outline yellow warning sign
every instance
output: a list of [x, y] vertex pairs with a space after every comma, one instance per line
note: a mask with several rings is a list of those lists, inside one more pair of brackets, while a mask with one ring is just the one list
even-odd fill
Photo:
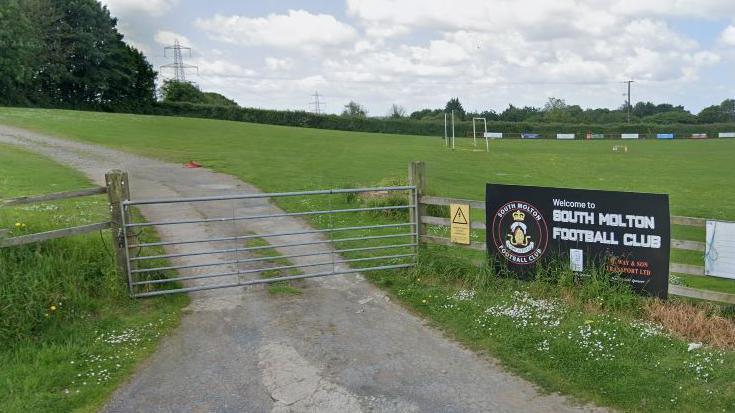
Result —
[[470, 243], [470, 209], [469, 205], [463, 204], [450, 204], [450, 227], [451, 241], [454, 243], [469, 245]]

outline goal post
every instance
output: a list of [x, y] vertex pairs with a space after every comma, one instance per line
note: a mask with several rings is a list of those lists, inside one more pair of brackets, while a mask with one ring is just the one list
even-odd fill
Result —
[[487, 123], [486, 118], [482, 117], [473, 117], [472, 119], [473, 135], [473, 142], [475, 147], [477, 147], [476, 137], [477, 137], [476, 125], [476, 121], [482, 121], [484, 130], [483, 135], [485, 139], [486, 143], [486, 149], [489, 153], [489, 145], [488, 136]]
[[455, 148], [455, 133], [454, 114], [454, 110], [451, 110], [451, 120], [452, 140], [452, 146], [451, 146], [454, 151]]
[[444, 134], [445, 146], [448, 147], [449, 147], [448, 125], [447, 115], [446, 111], [444, 114]]

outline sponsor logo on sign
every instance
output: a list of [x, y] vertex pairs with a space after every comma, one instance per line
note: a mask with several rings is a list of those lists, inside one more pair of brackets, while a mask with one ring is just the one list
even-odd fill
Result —
[[496, 249], [509, 261], [515, 264], [524, 265], [532, 264], [542, 257], [548, 245], [548, 228], [543, 216], [535, 206], [523, 201], [512, 201], [502, 206], [496, 211], [492, 225], [493, 239]]

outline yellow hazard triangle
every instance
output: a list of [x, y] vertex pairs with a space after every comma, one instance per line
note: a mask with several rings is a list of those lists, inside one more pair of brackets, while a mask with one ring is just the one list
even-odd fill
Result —
[[457, 210], [452, 220], [452, 223], [459, 224], [468, 224], [468, 220], [467, 219], [462, 211], [462, 208], [457, 208]]

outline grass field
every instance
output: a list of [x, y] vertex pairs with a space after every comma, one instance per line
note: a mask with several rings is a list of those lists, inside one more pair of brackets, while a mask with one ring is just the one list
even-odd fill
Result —
[[[730, 187], [733, 176], [727, 172], [735, 141], [628, 141], [626, 154], [611, 151], [616, 141], [495, 141], [490, 152], [446, 151], [440, 138], [338, 132], [207, 120], [45, 110], [0, 109], [0, 122], [182, 163], [192, 159], [218, 171], [230, 173], [269, 192], [334, 187], [368, 186], [405, 181], [409, 160], [427, 161], [430, 193], [461, 198], [482, 199], [486, 182], [669, 193], [673, 214], [735, 220], [735, 193]], [[531, 284], [505, 279], [468, 264], [466, 252], [441, 248], [428, 248], [421, 267], [410, 273], [376, 274], [370, 278], [408, 306], [471, 347], [499, 357], [507, 367], [551, 390], [627, 411], [734, 411], [735, 407], [732, 345], [691, 353], [686, 350], [687, 341], [698, 339], [704, 332], [669, 332], [657, 325], [634, 321], [650, 317], [647, 300], [597, 284], [578, 285], [540, 279]], [[729, 310], [706, 306], [692, 311], [700, 311], [731, 328]], [[339, 221], [338, 225], [388, 222], [396, 217], [364, 215]], [[677, 238], [702, 240], [703, 232], [686, 228], [674, 228]], [[676, 259], [701, 265], [701, 255], [677, 251]], [[375, 201], [343, 199], [330, 206], [337, 208]], [[705, 279], [713, 288], [732, 289], [731, 281]], [[297, 210], [306, 206], [280, 201], [287, 210]], [[324, 226], [315, 218], [313, 225]]]
[[0, 123], [14, 125], [178, 162], [194, 159], [209, 167], [235, 175], [268, 191], [332, 187], [361, 184], [370, 185], [388, 177], [405, 178], [408, 161], [423, 160], [427, 162], [430, 192], [446, 196], [483, 199], [485, 182], [665, 193], [669, 193], [672, 213], [678, 215], [735, 220], [735, 191], [730, 190], [734, 174], [731, 167], [732, 156], [735, 152], [735, 140], [685, 141], [626, 141], [630, 151], [624, 154], [611, 151], [621, 141], [529, 141], [509, 140], [492, 142], [491, 153], [465, 151], [451, 152], [445, 149], [440, 138], [415, 136], [357, 133], [198, 119], [65, 111], [0, 108]]
[[[111, 244], [110, 231], [0, 250], [0, 387], [0, 412], [96, 411], [120, 382], [130, 375], [137, 363], [152, 352], [158, 339], [178, 324], [179, 310], [188, 300], [183, 296], [145, 301], [130, 301], [124, 284], [120, 282], [108, 249]], [[0, 198], [47, 193], [90, 187], [88, 180], [79, 173], [42, 157], [8, 146], [0, 145]], [[13, 236], [109, 220], [108, 206], [103, 196], [0, 209], [0, 229], [10, 229]]]

